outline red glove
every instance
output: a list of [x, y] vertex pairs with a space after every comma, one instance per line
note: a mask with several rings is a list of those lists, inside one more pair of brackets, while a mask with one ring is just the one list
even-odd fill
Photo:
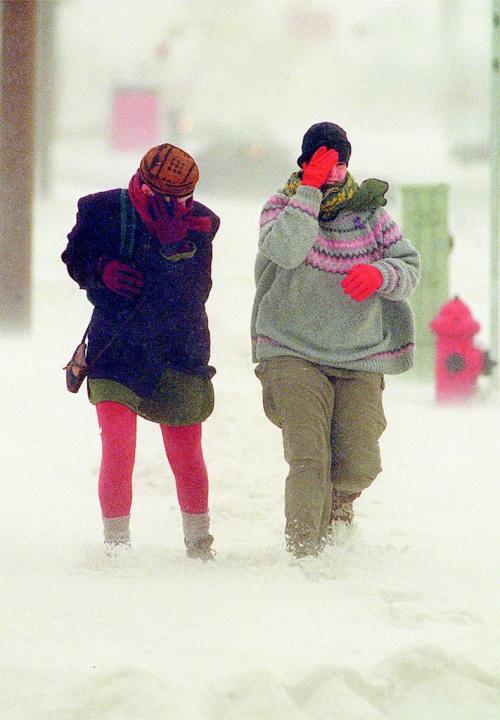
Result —
[[305, 160], [302, 164], [303, 172], [301, 184], [314, 187], [319, 189], [325, 182], [332, 168], [337, 164], [339, 156], [336, 150], [332, 149], [328, 150], [325, 146], [321, 146], [312, 156], [308, 164]]
[[377, 268], [372, 265], [366, 264], [359, 264], [354, 266], [340, 284], [345, 293], [358, 302], [362, 302], [372, 295], [382, 286], [383, 280], [382, 274]]
[[131, 298], [142, 293], [143, 283], [143, 273], [116, 259], [111, 260], [104, 257], [99, 260], [98, 272], [105, 286], [112, 291], [124, 297]]

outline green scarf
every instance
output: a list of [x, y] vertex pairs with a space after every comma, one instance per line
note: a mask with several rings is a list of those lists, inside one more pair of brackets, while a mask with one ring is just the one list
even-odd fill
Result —
[[[340, 210], [361, 211], [384, 206], [387, 202], [385, 195], [390, 185], [384, 181], [372, 178], [365, 180], [359, 186], [348, 171], [343, 186], [325, 186], [321, 203], [319, 216], [319, 220], [331, 220], [335, 218]], [[290, 197], [294, 195], [302, 182], [300, 172], [294, 172], [289, 179], [281, 192]]]

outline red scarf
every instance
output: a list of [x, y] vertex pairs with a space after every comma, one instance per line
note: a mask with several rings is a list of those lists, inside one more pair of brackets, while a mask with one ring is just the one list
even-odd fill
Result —
[[192, 197], [184, 203], [178, 202], [175, 197], [168, 202], [158, 195], [151, 196], [145, 195], [141, 188], [141, 182], [138, 170], [130, 181], [128, 190], [129, 196], [133, 206], [143, 221], [150, 233], [157, 237], [162, 245], [170, 245], [176, 243], [187, 245], [186, 236], [190, 230], [197, 232], [209, 232], [212, 227], [211, 217], [205, 216], [192, 216], [193, 202]]

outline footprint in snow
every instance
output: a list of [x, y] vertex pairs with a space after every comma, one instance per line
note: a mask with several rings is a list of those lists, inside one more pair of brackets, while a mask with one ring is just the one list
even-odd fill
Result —
[[148, 672], [132, 669], [106, 674], [97, 674], [95, 678], [73, 690], [66, 700], [62, 701], [50, 714], [50, 720], [153, 720], [182, 717], [182, 710], [178, 703], [178, 695], [156, 675]]
[[253, 720], [359, 720], [418, 720], [428, 718], [447, 720], [498, 720], [498, 708], [500, 704], [500, 676], [486, 673], [472, 663], [431, 646], [418, 646], [397, 651], [371, 669], [365, 672], [345, 666], [325, 666], [317, 668], [293, 684], [266, 671], [256, 671], [239, 675], [217, 684], [209, 694], [206, 703], [208, 720], [239, 720], [244, 717]]

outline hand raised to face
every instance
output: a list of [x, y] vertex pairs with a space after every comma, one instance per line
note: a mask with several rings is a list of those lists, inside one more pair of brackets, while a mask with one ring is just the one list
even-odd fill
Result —
[[302, 184], [314, 187], [319, 188], [323, 185], [333, 169], [338, 162], [339, 156], [336, 150], [332, 149], [327, 149], [326, 146], [321, 146], [312, 156], [309, 162], [302, 162], [303, 171]]

